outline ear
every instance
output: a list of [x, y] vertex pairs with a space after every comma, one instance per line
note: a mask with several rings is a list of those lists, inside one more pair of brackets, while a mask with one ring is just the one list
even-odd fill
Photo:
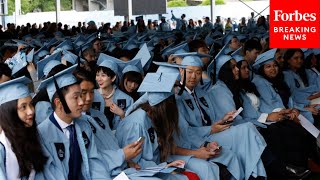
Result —
[[55, 105], [56, 109], [60, 109], [61, 106], [62, 108], [61, 102], [59, 98], [55, 98], [53, 101]]
[[112, 78], [112, 82], [115, 82], [116, 78], [117, 78], [116, 75]]

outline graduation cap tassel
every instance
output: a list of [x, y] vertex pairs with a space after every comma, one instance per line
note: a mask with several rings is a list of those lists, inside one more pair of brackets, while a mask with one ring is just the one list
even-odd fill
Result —
[[180, 85], [180, 92], [179, 90], [178, 94], [180, 97], [185, 89], [186, 81], [186, 70], [184, 70], [184, 76], [182, 85]]
[[[216, 60], [214, 60], [214, 69], [212, 77], [213, 76], [212, 78], [211, 76], [212, 80], [212, 84], [214, 85], [215, 84], [217, 79], [216, 78]], [[210, 72], [210, 74], [211, 74], [211, 73]]]
[[59, 88], [58, 84], [55, 77], [53, 76], [55, 88], [56, 88], [56, 91], [61, 102], [64, 110], [66, 114], [70, 114], [71, 112], [62, 93], [60, 89]]

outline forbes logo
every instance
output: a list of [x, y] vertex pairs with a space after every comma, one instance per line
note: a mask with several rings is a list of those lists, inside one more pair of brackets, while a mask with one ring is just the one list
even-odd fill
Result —
[[281, 10], [273, 10], [274, 12], [274, 21], [307, 21], [315, 21], [317, 20], [316, 13], [301, 13], [297, 10], [296, 10], [292, 13], [283, 13], [283, 11]]

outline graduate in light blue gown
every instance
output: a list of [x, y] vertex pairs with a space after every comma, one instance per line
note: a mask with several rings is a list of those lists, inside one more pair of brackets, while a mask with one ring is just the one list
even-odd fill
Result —
[[[145, 137], [142, 153], [133, 159], [133, 161], [139, 164], [143, 168], [161, 165], [160, 163], [173, 162], [167, 165], [171, 166], [177, 162], [176, 160], [183, 160], [185, 163], [185, 168], [195, 172], [202, 179], [219, 179], [219, 175], [218, 166], [203, 160], [189, 156], [173, 155], [186, 150], [175, 145], [173, 137], [173, 134], [179, 132], [178, 128], [178, 113], [174, 95], [171, 91], [178, 75], [177, 73], [148, 73], [138, 90], [147, 93], [141, 97], [142, 101], [138, 100], [137, 102], [141, 103], [140, 105], [134, 104], [137, 108], [122, 121], [119, 125], [116, 132], [116, 136], [119, 142], [120, 148], [135, 141], [141, 136]], [[183, 179], [185, 178], [178, 174], [165, 177], [166, 179], [170, 179], [174, 176], [179, 176]]]
[[[39, 81], [51, 76], [64, 69], [68, 67], [63, 65], [60, 61], [61, 61], [61, 54], [60, 52], [49, 56], [45, 58], [37, 63], [37, 71], [38, 79]], [[43, 121], [53, 112], [50, 101], [49, 101], [47, 93], [45, 89], [38, 91], [35, 97], [33, 97], [33, 100], [35, 104], [36, 118], [36, 123], [39, 124]]]
[[[293, 99], [297, 104], [301, 108], [305, 108], [314, 115], [318, 115], [318, 108], [314, 105], [310, 105], [310, 100], [312, 100], [320, 97], [319, 89], [317, 82], [314, 81], [313, 77], [308, 76], [307, 71], [303, 65], [304, 56], [302, 49], [288, 49], [284, 55], [284, 79], [290, 89]], [[314, 120], [309, 120], [312, 121]]]
[[[132, 167], [136, 167], [137, 164], [133, 163], [131, 159], [141, 152], [141, 146], [142, 142], [138, 143], [133, 143], [129, 145], [122, 149], [119, 147], [118, 142], [114, 135], [109, 126], [109, 122], [105, 115], [99, 111], [91, 108], [93, 101], [95, 82], [94, 77], [88, 76], [89, 72], [83, 69], [78, 69], [74, 74], [80, 83], [81, 91], [82, 89], [81, 98], [83, 99], [84, 105], [82, 109], [85, 114], [86, 118], [90, 125], [93, 133], [95, 137], [97, 148], [102, 157], [105, 162], [107, 171], [110, 178], [115, 176], [119, 174], [126, 169], [128, 163]], [[129, 172], [136, 172], [132, 168]], [[126, 174], [130, 176], [127, 171]]]
[[28, 86], [32, 81], [25, 77], [21, 77], [0, 84], [0, 115], [1, 119], [0, 124], [0, 179], [4, 180], [19, 179], [37, 180], [38, 179], [54, 179], [55, 171], [49, 171], [48, 167], [46, 163], [50, 164], [51, 159], [46, 152], [42, 148], [34, 119], [34, 108], [31, 102], [30, 92]]
[[49, 98], [53, 105], [54, 112], [38, 126], [43, 145], [53, 159], [54, 169], [59, 173], [57, 179], [109, 179], [100, 154], [98, 153], [93, 133], [88, 122], [81, 116], [82, 108], [84, 104], [80, 96], [81, 90], [76, 78], [72, 74], [77, 65], [74, 66], [62, 71], [47, 79], [42, 81], [39, 88], [46, 88]]
[[302, 49], [304, 52], [304, 63], [303, 63], [306, 69], [306, 73], [307, 73], [308, 80], [311, 80], [311, 84], [315, 84], [316, 85], [318, 90], [320, 89], [320, 79], [319, 64], [319, 60], [317, 60], [317, 56], [320, 54], [320, 50], [318, 49]]
[[101, 53], [98, 60], [97, 64], [98, 66], [96, 72], [96, 80], [99, 87], [98, 92], [104, 97], [105, 103], [105, 108], [104, 113], [109, 120], [110, 120], [109, 124], [111, 129], [116, 129], [120, 121], [124, 118], [126, 109], [133, 103], [133, 99], [129, 96], [123, 92], [117, 87], [117, 83], [120, 77], [117, 63], [115, 62], [114, 58]]
[[[201, 68], [202, 64], [198, 57], [194, 56], [187, 56], [182, 60], [182, 65], [187, 65], [186, 74], [186, 87], [180, 99], [176, 98], [179, 104], [179, 110], [182, 115], [180, 118], [187, 122], [189, 126], [184, 128], [186, 135], [195, 147], [199, 147], [205, 144], [205, 142], [210, 142], [215, 141], [222, 146], [224, 150], [228, 150], [235, 154], [238, 159], [239, 159], [240, 167], [236, 167], [233, 163], [225, 164], [235, 179], [249, 179], [250, 176], [256, 177], [261, 176], [265, 177], [266, 175], [263, 164], [260, 157], [266, 145], [264, 140], [252, 123], [246, 123], [235, 126], [231, 126], [231, 124], [225, 121], [233, 121], [234, 108], [222, 114], [221, 112], [217, 112], [214, 105], [210, 96], [213, 95], [213, 89], [207, 93], [197, 87], [201, 77]], [[222, 99], [224, 103], [218, 106], [226, 106], [230, 107], [234, 101], [229, 102]], [[214, 94], [220, 98], [221, 94]], [[181, 71], [181, 76], [183, 76], [183, 71]]]
[[[287, 170], [292, 164], [302, 166], [301, 161], [305, 163], [309, 156], [307, 155], [310, 151], [309, 147], [311, 147], [313, 139], [301, 126], [293, 121], [299, 113], [299, 111], [295, 109], [282, 109], [277, 112], [270, 112], [268, 113], [261, 111], [261, 97], [266, 98], [270, 98], [269, 96], [261, 95], [254, 84], [250, 80], [250, 75], [249, 64], [244, 60], [242, 56], [237, 55], [233, 57], [237, 62], [237, 66], [239, 70], [239, 79], [237, 84], [240, 88], [240, 98], [243, 109], [241, 116], [243, 120], [251, 122], [255, 124], [259, 127], [258, 129], [265, 139], [268, 145], [264, 153], [263, 161], [269, 178], [276, 178], [285, 179], [291, 176], [295, 176], [295, 174]], [[257, 57], [257, 64], [261, 64], [261, 66], [268, 62], [270, 57], [274, 62], [273, 56], [268, 56], [268, 51]], [[309, 171], [302, 167], [305, 171], [303, 175], [307, 174]], [[258, 89], [267, 89], [265, 86]], [[255, 63], [253, 67], [257, 67]], [[259, 75], [255, 76], [259, 78]], [[272, 108], [276, 109], [276, 106]]]

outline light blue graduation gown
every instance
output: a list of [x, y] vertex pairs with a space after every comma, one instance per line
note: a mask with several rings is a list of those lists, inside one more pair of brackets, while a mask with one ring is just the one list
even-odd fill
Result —
[[306, 99], [309, 97], [308, 96], [318, 92], [319, 91], [316, 84], [313, 84], [312, 80], [309, 77], [308, 80], [309, 86], [307, 87], [306, 88], [300, 76], [294, 72], [290, 70], [287, 70], [283, 72], [284, 76], [284, 79], [286, 83], [290, 89], [292, 95], [293, 101], [295, 101], [303, 105], [299, 106], [302, 107], [303, 106], [309, 105], [310, 101]]
[[[50, 156], [44, 148], [43, 151], [46, 157], [48, 157], [47, 163], [46, 164], [42, 172], [36, 172], [35, 176], [35, 180], [41, 180], [45, 179], [47, 180], [51, 180], [60, 179], [58, 178], [63, 176], [59, 176], [59, 172], [55, 171], [52, 168], [48, 167], [52, 165], [52, 160]], [[6, 150], [3, 144], [0, 141], [0, 179], [3, 180], [7, 180], [6, 173], [5, 160], [6, 162]], [[19, 168], [18, 166], [17, 168]]]
[[316, 85], [316, 90], [319, 91], [320, 89], [320, 73], [316, 70], [310, 69], [306, 69], [307, 76], [309, 81], [312, 85]]
[[36, 104], [35, 109], [35, 118], [37, 125], [41, 124], [43, 121], [51, 115], [53, 111], [51, 103], [46, 101], [40, 101]]
[[[260, 157], [266, 145], [266, 144], [263, 138], [252, 123], [244, 123], [236, 126], [232, 126], [231, 128], [221, 132], [213, 134], [210, 134], [211, 126], [202, 126], [201, 115], [192, 96], [185, 90], [180, 99], [177, 97], [179, 113], [181, 121], [186, 121], [189, 125], [188, 129], [185, 126], [183, 131], [189, 130], [187, 133], [191, 142], [198, 148], [206, 141], [210, 142], [215, 141], [222, 146], [224, 150], [229, 150], [236, 155], [240, 162], [240, 168], [236, 171], [231, 171], [238, 169], [232, 164], [226, 164], [227, 168], [232, 167], [230, 171], [235, 178], [240, 179], [244, 178], [249, 179], [250, 175], [257, 176], [266, 176], [263, 164]], [[212, 124], [218, 120], [213, 104], [207, 93], [197, 86], [194, 90], [197, 96], [200, 105], [210, 117]], [[211, 94], [212, 90], [208, 93]]]
[[[252, 81], [255, 85], [260, 95], [260, 104], [259, 111], [263, 113], [271, 113], [274, 109], [279, 108], [285, 108], [285, 107], [280, 96], [275, 90], [272, 86], [272, 84], [260, 75], [256, 75]], [[305, 116], [309, 121], [313, 123], [315, 121], [314, 120], [311, 113], [304, 109], [303, 110], [304, 105], [302, 103], [296, 102], [299, 101], [299, 98], [290, 98], [289, 101], [288, 107], [291, 108], [295, 108], [299, 110], [303, 116]], [[296, 91], [290, 96], [298, 96], [304, 92], [302, 91]]]
[[105, 102], [103, 97], [96, 88], [94, 91], [94, 99], [92, 104], [92, 108], [101, 112], [104, 113]]
[[[114, 94], [112, 98], [113, 102], [114, 103], [120, 107], [124, 112], [133, 104], [134, 100], [128, 95], [122, 91], [117, 87], [116, 88]], [[120, 116], [116, 115], [114, 115], [114, 117], [112, 121], [113, 125], [113, 130], [115, 130], [116, 129], [118, 125], [121, 120]]]
[[[91, 127], [92, 131], [95, 136], [96, 143], [98, 151], [101, 155], [103, 159], [110, 177], [110, 178], [114, 178], [119, 175], [123, 170], [129, 178], [136, 180], [142, 178], [142, 177], [130, 176], [137, 171], [133, 168], [125, 169], [127, 166], [125, 159], [125, 155], [123, 149], [119, 148], [118, 142], [115, 136], [111, 130], [109, 126], [109, 122], [103, 113], [94, 109], [90, 109], [90, 115], [84, 115], [89, 123]], [[149, 179], [157, 179], [159, 178], [153, 177], [143, 177]]]
[[[79, 177], [82, 179], [110, 179], [104, 166], [103, 161], [100, 154], [98, 154], [97, 148], [95, 142], [94, 136], [91, 129], [89, 123], [83, 118], [87, 117], [83, 116], [79, 118], [74, 120], [75, 129], [82, 159], [81, 166], [81, 173]], [[62, 173], [62, 177], [57, 178], [60, 179], [68, 179], [69, 167], [69, 156], [70, 158], [69, 146], [70, 142], [59, 126], [54, 118], [53, 114], [38, 126], [40, 136], [43, 144], [45, 148], [50, 154], [53, 160], [54, 170]]]
[[[145, 138], [143, 146], [143, 150], [141, 154], [140, 154], [132, 160], [139, 164], [141, 168], [152, 167], [156, 166], [160, 164], [160, 157], [159, 146], [157, 138], [157, 134], [146, 112], [140, 108], [131, 114], [124, 119], [119, 125], [116, 132], [116, 136], [119, 142], [120, 147], [123, 147], [137, 140], [139, 137], [144, 136]], [[176, 160], [184, 160], [186, 163], [185, 168], [190, 170], [198, 174], [201, 179], [219, 179], [219, 173], [218, 166], [201, 159], [193, 158], [190, 156], [186, 156], [172, 155], [168, 158], [168, 162]], [[172, 176], [178, 176], [176, 175], [169, 175]], [[187, 178], [182, 176], [181, 178]]]

